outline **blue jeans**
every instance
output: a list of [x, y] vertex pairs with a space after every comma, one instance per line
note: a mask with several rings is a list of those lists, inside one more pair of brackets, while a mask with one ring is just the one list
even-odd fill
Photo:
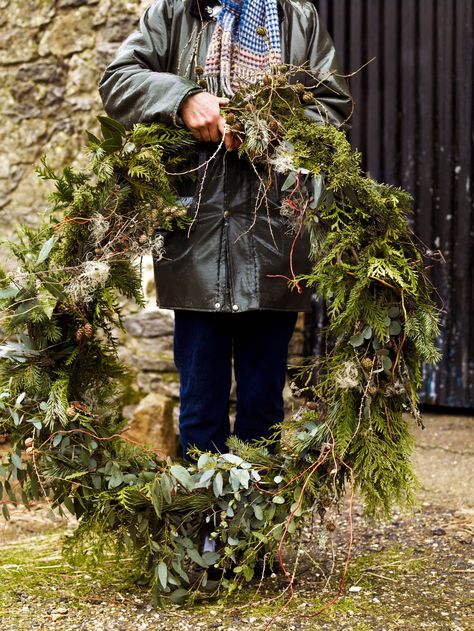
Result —
[[174, 358], [180, 377], [180, 438], [184, 455], [192, 444], [204, 451], [208, 450], [226, 452], [226, 441], [230, 435], [229, 414], [229, 397], [231, 385], [232, 356], [237, 386], [237, 405], [234, 432], [240, 439], [247, 441], [272, 435], [272, 426], [284, 419], [283, 391], [287, 367], [288, 345], [296, 323], [297, 312], [263, 311], [251, 311], [238, 314], [175, 310]]

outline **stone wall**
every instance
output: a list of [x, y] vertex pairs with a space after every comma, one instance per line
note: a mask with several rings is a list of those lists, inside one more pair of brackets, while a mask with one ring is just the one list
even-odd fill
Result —
[[[36, 223], [41, 210], [46, 209], [48, 186], [35, 175], [34, 168], [44, 153], [53, 169], [59, 169], [67, 164], [80, 165], [84, 162], [82, 151], [85, 140], [85, 130], [97, 130], [96, 116], [102, 112], [97, 87], [99, 78], [121, 42], [134, 28], [139, 16], [152, 0], [0, 0], [0, 139], [0, 240], [11, 237], [17, 222]], [[132, 314], [126, 318], [127, 333], [122, 340], [121, 356], [136, 372], [132, 404], [124, 411], [131, 421], [131, 436], [169, 454], [175, 452], [179, 388], [172, 355], [173, 318], [171, 312], [156, 311], [150, 267], [145, 265], [144, 283], [150, 308], [139, 314]], [[303, 334], [300, 329], [293, 338], [291, 355], [296, 358], [301, 352]], [[1, 264], [9, 265], [4, 256]]]
[[101, 104], [97, 88], [98, 81], [106, 65], [112, 58], [117, 47], [135, 27], [139, 14], [152, 2], [141, 0], [0, 0], [0, 135], [1, 139], [0, 162], [0, 233], [3, 238], [12, 234], [13, 228], [18, 221], [35, 222], [39, 211], [45, 208], [47, 185], [37, 178], [33, 168], [45, 153], [54, 169], [68, 164], [80, 162], [80, 151], [85, 141], [85, 129], [97, 129], [96, 116], [101, 113]]

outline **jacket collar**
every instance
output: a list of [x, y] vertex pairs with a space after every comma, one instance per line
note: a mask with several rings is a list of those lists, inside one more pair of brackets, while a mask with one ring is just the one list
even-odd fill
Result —
[[[192, 0], [190, 10], [191, 15], [203, 21], [211, 21], [215, 20], [215, 11], [221, 6], [221, 2], [218, 0]], [[279, 1], [278, 4], [278, 13], [280, 24], [284, 18], [283, 10]]]

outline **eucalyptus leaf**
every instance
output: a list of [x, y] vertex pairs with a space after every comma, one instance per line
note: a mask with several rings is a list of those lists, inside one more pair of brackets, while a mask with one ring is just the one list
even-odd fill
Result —
[[213, 482], [213, 491], [215, 496], [218, 497], [222, 495], [223, 491], [223, 478], [221, 473], [217, 472]]
[[241, 457], [234, 454], [228, 453], [224, 453], [226, 454], [222, 454], [221, 458], [227, 462], [237, 466], [240, 466], [244, 461]]
[[63, 434], [59, 433], [58, 433], [53, 437], [52, 444], [53, 448], [58, 446], [61, 442], [63, 438]]
[[160, 561], [157, 567], [157, 573], [161, 586], [165, 589], [167, 588], [168, 570], [167, 565], [162, 561]]
[[209, 551], [202, 553], [202, 559], [204, 563], [208, 566], [214, 565], [220, 558], [220, 554], [217, 552]]
[[372, 336], [372, 329], [370, 326], [366, 326], [362, 332], [362, 336], [366, 339], [370, 339]]
[[208, 567], [207, 563], [205, 563], [203, 559], [197, 550], [193, 547], [189, 547], [188, 549], [187, 547], [187, 553], [190, 559], [200, 566], [201, 567], [206, 568]]
[[272, 502], [275, 504], [283, 504], [285, 503], [285, 499], [284, 497], [280, 495], [277, 495], [273, 497]]
[[364, 339], [363, 335], [353, 335], [349, 340], [349, 344], [350, 344], [355, 347], [359, 347], [360, 346], [364, 343], [365, 339]]
[[317, 210], [322, 201], [324, 190], [324, 179], [321, 173], [313, 176], [312, 183], [313, 187], [312, 195], [312, 199], [309, 207], [313, 210]]
[[185, 488], [189, 491], [192, 491], [194, 487], [194, 482], [189, 472], [182, 466], [177, 464], [170, 467], [170, 471], [171, 475]]
[[215, 469], [206, 469], [202, 474], [200, 478], [199, 477], [199, 482], [196, 484], [196, 488], [201, 488], [205, 487], [206, 488], [210, 486], [210, 481], [214, 475], [215, 471]]
[[164, 472], [161, 476], [161, 488], [163, 496], [164, 501], [169, 505], [172, 501], [171, 490], [171, 483], [169, 478], [167, 474]]
[[202, 453], [199, 457], [198, 461], [197, 462], [197, 468], [199, 469], [203, 469], [211, 460], [210, 456], [206, 453]]
[[13, 465], [18, 469], [22, 470], [24, 469], [24, 465], [20, 457], [16, 453], [12, 452], [10, 455], [10, 458]]
[[295, 172], [290, 172], [282, 185], [281, 189], [282, 191], [286, 191], [294, 188], [295, 185], [297, 180], [296, 181], [296, 176]]
[[390, 335], [396, 336], [400, 334], [402, 330], [402, 327], [400, 322], [396, 320], [393, 320], [390, 325], [389, 330]]
[[[111, 489], [115, 488], [119, 486], [123, 483], [123, 476], [122, 472], [118, 467], [114, 465], [112, 469], [111, 475], [108, 482], [108, 488]], [[65, 442], [68, 437], [65, 437], [62, 444], [62, 448], [64, 446]]]
[[37, 258], [36, 263], [39, 264], [43, 263], [49, 256], [56, 242], [56, 236], [52, 235], [43, 245], [39, 253]]
[[16, 297], [20, 291], [20, 289], [14, 285], [13, 284], [3, 288], [0, 288], [0, 300], [2, 300], [11, 299]]

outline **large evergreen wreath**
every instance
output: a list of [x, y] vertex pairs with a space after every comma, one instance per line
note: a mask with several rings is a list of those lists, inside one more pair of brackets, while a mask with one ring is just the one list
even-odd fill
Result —
[[[306, 281], [327, 301], [329, 318], [327, 334], [335, 340], [331, 353], [308, 364], [302, 373], [311, 374], [317, 361], [318, 379], [307, 408], [282, 423], [275, 454], [268, 451], [269, 441], [248, 445], [231, 438], [228, 454], [196, 453], [193, 463], [173, 462], [128, 441], [122, 434], [120, 394], [126, 370], [117, 359], [114, 331], [121, 326], [120, 295], [142, 304], [139, 260], [148, 251], [162, 255], [161, 229], [182, 229], [191, 220], [177, 202], [173, 186], [178, 177], [193, 177], [194, 140], [187, 130], [157, 124], [137, 125], [129, 133], [117, 122], [101, 116], [102, 139], [89, 133], [90, 173], [67, 168], [58, 176], [44, 163], [38, 174], [56, 184], [51, 207], [39, 229], [23, 227], [18, 242], [8, 244], [18, 264], [14, 272], [0, 274], [1, 324], [8, 337], [0, 347], [0, 433], [8, 434], [12, 448], [1, 469], [0, 496], [4, 515], [8, 518], [7, 503], [21, 500], [27, 505], [46, 497], [58, 509], [65, 507], [79, 519], [79, 525], [67, 547], [96, 555], [112, 548], [132, 556], [150, 582], [155, 597], [179, 602], [198, 592], [232, 592], [239, 583], [253, 578], [256, 557], [264, 553], [270, 564], [288, 536], [297, 534], [308, 513], [316, 509], [321, 516], [342, 497], [348, 484], [362, 493], [368, 515], [388, 515], [394, 502], [411, 505], [416, 482], [410, 459], [413, 443], [404, 411], [409, 411], [420, 422], [416, 391], [421, 381], [421, 363], [437, 361], [438, 319], [421, 255], [415, 245], [406, 219], [412, 203], [406, 192], [375, 182], [360, 170], [360, 156], [351, 150], [343, 131], [306, 120], [303, 107], [312, 97], [301, 84], [288, 85], [285, 69], [238, 94], [227, 111], [227, 124], [242, 137], [241, 157], [287, 174], [282, 210], [297, 240], [303, 221], [310, 230], [314, 264], [310, 276], [287, 279], [292, 286]], [[215, 553], [200, 551], [203, 519], [217, 544]], [[218, 581], [210, 580], [208, 567], [227, 569]]]

